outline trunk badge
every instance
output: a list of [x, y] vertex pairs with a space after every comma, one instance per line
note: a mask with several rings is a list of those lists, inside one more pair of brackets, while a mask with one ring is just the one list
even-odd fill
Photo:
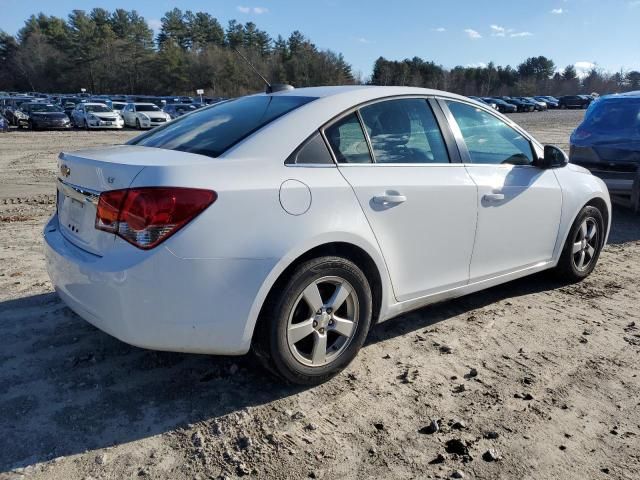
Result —
[[60, 172], [62, 176], [67, 177], [69, 177], [71, 172], [70, 168], [65, 164], [62, 164], [60, 168]]

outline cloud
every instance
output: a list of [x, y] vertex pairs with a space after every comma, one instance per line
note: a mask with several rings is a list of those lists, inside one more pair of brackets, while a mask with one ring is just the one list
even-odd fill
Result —
[[473, 40], [482, 38], [481, 34], [475, 30], [471, 29], [465, 29], [464, 31], [470, 39], [474, 39]]
[[268, 13], [268, 9], [264, 7], [257, 7], [241, 6], [237, 6], [237, 10], [240, 12], [244, 14], [248, 14], [252, 13], [258, 15], [265, 14], [263, 13]]
[[563, 15], [561, 14], [568, 12], [562, 8], [555, 8], [551, 10], [550, 13], [556, 15]]
[[510, 36], [512, 38], [528, 37], [533, 36], [533, 33], [526, 31], [522, 31], [524, 32], [519, 32], [511, 33]]
[[468, 64], [464, 67], [469, 68], [486, 68], [487, 66], [488, 65], [484, 62], [478, 62], [476, 63]]
[[373, 43], [370, 40], [364, 37], [355, 38], [358, 43], [364, 44], [368, 44]]
[[491, 25], [490, 28], [492, 32], [491, 35], [497, 37], [505, 37], [507, 32], [507, 30], [503, 27], [496, 25]]
[[505, 37], [509, 36], [511, 38], [528, 37], [534, 35], [530, 32], [526, 31], [521, 32], [517, 32], [512, 28], [507, 28], [493, 24], [494, 25], [490, 25], [491, 32], [491, 36], [496, 37]]
[[442, 27], [437, 27], [439, 28], [434, 28], [433, 31], [441, 33], [444, 32], [446, 32], [446, 28]]
[[579, 61], [574, 64], [574, 65], [577, 75], [581, 78], [587, 76], [590, 71], [597, 66], [596, 65], [596, 64], [592, 62], [586, 61]]

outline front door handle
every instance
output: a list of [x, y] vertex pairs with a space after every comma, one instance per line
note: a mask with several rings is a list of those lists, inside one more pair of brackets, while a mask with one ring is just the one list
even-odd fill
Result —
[[486, 194], [483, 196], [483, 200], [491, 202], [504, 201], [505, 197], [505, 195], [501, 193], [493, 193], [491, 194]]
[[401, 204], [407, 200], [406, 196], [396, 193], [390, 194], [386, 193], [382, 195], [374, 196], [373, 199], [374, 203], [380, 205], [384, 205]]

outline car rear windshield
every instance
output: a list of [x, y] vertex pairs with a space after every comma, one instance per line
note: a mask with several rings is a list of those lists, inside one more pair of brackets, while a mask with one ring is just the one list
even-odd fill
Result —
[[621, 98], [617, 99], [608, 99], [595, 102], [587, 113], [583, 123], [580, 129], [590, 129], [604, 131], [638, 130], [640, 127], [640, 99], [630, 98]]
[[175, 150], [217, 157], [242, 140], [274, 120], [315, 99], [309, 97], [260, 95], [239, 98], [214, 105], [197, 111], [166, 124], [130, 141], [129, 144]]

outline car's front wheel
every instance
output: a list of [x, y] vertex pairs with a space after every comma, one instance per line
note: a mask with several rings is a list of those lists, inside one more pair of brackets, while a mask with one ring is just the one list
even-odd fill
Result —
[[556, 270], [561, 279], [574, 282], [582, 280], [591, 274], [595, 267], [604, 244], [605, 232], [605, 223], [602, 213], [598, 208], [591, 206], [586, 206], [581, 211], [574, 222], [568, 236]]
[[352, 361], [365, 341], [372, 320], [372, 297], [371, 288], [364, 273], [351, 261], [341, 257], [327, 256], [306, 261], [297, 266], [288, 279], [277, 287], [279, 291], [273, 292], [266, 304], [254, 336], [254, 351], [265, 363], [267, 368], [292, 383], [310, 385], [322, 383], [338, 373]]

